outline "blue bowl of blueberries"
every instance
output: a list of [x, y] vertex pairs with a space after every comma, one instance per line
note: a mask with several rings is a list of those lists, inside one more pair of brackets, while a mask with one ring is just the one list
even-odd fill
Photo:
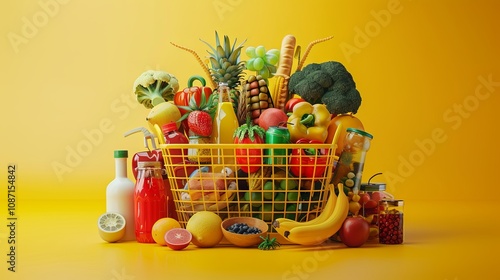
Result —
[[232, 217], [224, 220], [221, 224], [222, 230], [225, 238], [232, 244], [239, 247], [249, 247], [257, 245], [262, 242], [261, 236], [265, 237], [268, 230], [268, 226], [266, 222], [260, 219], [251, 217]]

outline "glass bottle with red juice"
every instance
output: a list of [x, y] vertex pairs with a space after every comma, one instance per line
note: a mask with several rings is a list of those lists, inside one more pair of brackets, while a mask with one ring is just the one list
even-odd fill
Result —
[[138, 174], [134, 194], [134, 206], [135, 232], [136, 240], [141, 243], [154, 243], [151, 230], [155, 222], [159, 219], [167, 216], [167, 202], [164, 183], [161, 172], [162, 168], [161, 163], [157, 161], [151, 161], [147, 162], [138, 162]]

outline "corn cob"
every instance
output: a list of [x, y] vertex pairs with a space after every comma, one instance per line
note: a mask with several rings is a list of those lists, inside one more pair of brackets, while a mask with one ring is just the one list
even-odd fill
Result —
[[247, 111], [254, 123], [258, 123], [258, 120], [263, 110], [269, 108], [274, 107], [273, 101], [269, 92], [268, 86], [266, 80], [259, 75], [250, 75], [246, 82], [244, 87], [245, 91]]

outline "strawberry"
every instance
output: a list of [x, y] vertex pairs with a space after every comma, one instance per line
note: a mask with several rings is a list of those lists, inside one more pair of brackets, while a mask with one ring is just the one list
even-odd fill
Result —
[[209, 113], [205, 112], [207, 111], [196, 110], [189, 113], [187, 120], [189, 129], [194, 133], [201, 136], [210, 136], [212, 132], [212, 118]]
[[212, 111], [209, 109], [212, 107], [212, 103], [206, 99], [206, 97], [203, 93], [201, 96], [201, 102], [197, 103], [194, 96], [192, 96], [189, 102], [189, 106], [176, 106], [185, 112], [183, 116], [179, 120], [179, 122], [186, 120], [189, 131], [196, 135], [207, 137], [211, 135], [213, 123], [212, 124], [213, 118]]

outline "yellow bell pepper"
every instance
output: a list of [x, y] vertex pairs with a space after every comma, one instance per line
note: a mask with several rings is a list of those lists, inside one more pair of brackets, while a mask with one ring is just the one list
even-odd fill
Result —
[[287, 126], [290, 133], [290, 139], [293, 144], [298, 140], [304, 138], [311, 140], [317, 140], [324, 143], [328, 135], [328, 127], [332, 116], [324, 104], [315, 104], [313, 105], [308, 102], [300, 102], [293, 107], [293, 112], [289, 117]]

